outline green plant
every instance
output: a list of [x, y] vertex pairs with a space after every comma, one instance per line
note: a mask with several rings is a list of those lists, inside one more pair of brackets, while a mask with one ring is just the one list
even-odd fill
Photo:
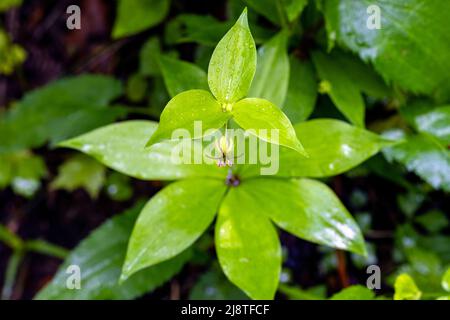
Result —
[[[320, 119], [304, 122], [293, 127], [281, 110], [269, 101], [256, 98], [244, 98], [250, 88], [256, 65], [256, 52], [244, 12], [238, 21], [218, 44], [211, 59], [208, 77], [210, 87], [215, 97], [205, 91], [195, 90], [179, 93], [167, 105], [162, 114], [160, 126], [150, 121], [128, 121], [107, 126], [61, 143], [60, 146], [74, 148], [93, 156], [107, 166], [133, 177], [146, 180], [182, 180], [168, 185], [147, 203], [139, 215], [130, 239], [121, 279], [125, 283], [130, 276], [142, 269], [154, 266], [176, 256], [193, 244], [212, 222], [218, 210], [215, 235], [216, 250], [220, 264], [227, 277], [250, 297], [256, 299], [272, 299], [277, 288], [281, 265], [281, 250], [277, 234], [271, 222], [303, 239], [365, 255], [366, 249], [358, 225], [331, 190], [323, 183], [305, 177], [325, 177], [335, 175], [354, 167], [392, 142], [360, 128], [333, 119]], [[280, 171], [274, 176], [261, 176], [259, 172], [260, 165], [233, 165], [230, 171], [210, 164], [194, 164], [172, 163], [171, 152], [178, 142], [170, 139], [172, 131], [184, 127], [195, 136], [193, 126], [194, 120], [202, 120], [204, 128], [218, 130], [232, 118], [245, 129], [277, 128], [281, 130], [279, 143], [285, 147], [280, 150]], [[201, 142], [193, 141], [193, 149]], [[301, 136], [303, 147], [296, 138]]]

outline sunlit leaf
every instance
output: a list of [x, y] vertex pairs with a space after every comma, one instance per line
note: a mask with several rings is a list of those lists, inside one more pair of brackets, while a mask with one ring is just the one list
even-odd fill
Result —
[[394, 300], [420, 300], [422, 293], [418, 288], [413, 279], [407, 274], [401, 274], [396, 278], [394, 286], [395, 289]]

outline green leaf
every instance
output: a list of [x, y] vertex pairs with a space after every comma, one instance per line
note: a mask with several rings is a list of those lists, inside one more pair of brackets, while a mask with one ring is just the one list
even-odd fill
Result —
[[228, 279], [241, 289], [252, 299], [273, 299], [278, 285], [281, 268], [281, 249], [277, 233], [270, 220], [260, 213], [260, 205], [239, 187], [230, 190], [220, 208], [215, 231], [215, 242], [217, 255], [221, 266]]
[[[421, 0], [406, 0], [378, 1], [366, 0], [361, 1], [345, 0], [331, 0], [325, 2], [325, 13], [329, 35], [336, 38], [338, 42], [358, 54], [363, 60], [372, 62], [378, 72], [382, 74], [385, 79], [395, 82], [404, 88], [418, 93], [431, 94], [440, 92], [446, 96], [450, 96], [450, 84], [448, 71], [450, 67], [450, 36], [445, 27], [448, 23], [448, 13], [450, 9], [450, 1], [431, 0], [425, 3]], [[370, 30], [367, 26], [368, 15], [367, 8], [371, 5], [376, 5], [380, 8], [381, 20], [381, 29]]]
[[400, 111], [412, 124], [415, 129], [421, 132], [429, 133], [439, 139], [445, 146], [450, 145], [450, 105], [433, 108], [429, 108], [427, 104], [426, 106], [418, 105], [412, 105], [402, 108]]
[[68, 191], [72, 191], [81, 188], [85, 188], [92, 198], [97, 198], [98, 194], [104, 183], [105, 179], [105, 167], [95, 160], [82, 154], [78, 154], [64, 162], [58, 169], [58, 175], [55, 180], [52, 181], [51, 186], [52, 189], [63, 189]]
[[335, 59], [320, 52], [317, 51], [313, 53], [313, 60], [321, 80], [329, 86], [323, 89], [324, 93], [328, 94], [335, 105], [344, 116], [352, 123], [360, 127], [364, 127], [364, 116], [365, 110], [364, 101], [358, 87], [357, 83], [353, 82], [347, 75], [347, 70], [342, 67]]
[[139, 70], [142, 75], [149, 76], [155, 76], [160, 74], [159, 61], [159, 56], [161, 53], [161, 46], [159, 38], [155, 37], [150, 37], [145, 43], [141, 49], [139, 55]]
[[279, 5], [282, 3], [276, 3], [281, 0], [243, 0], [243, 2], [257, 12], [262, 15], [274, 24], [279, 25], [281, 20], [280, 19], [280, 14], [282, 14], [281, 10], [284, 8]]
[[[118, 283], [122, 265], [124, 260], [128, 240], [134, 223], [142, 205], [138, 204], [137, 206], [109, 220], [96, 229], [73, 250], [58, 270], [52, 281], [47, 284], [34, 298], [41, 300], [92, 300], [115, 299], [132, 299], [152, 290], [167, 281], [180, 271], [183, 266], [190, 258], [190, 251], [185, 252], [174, 258], [165, 262], [146, 269], [134, 275], [121, 285]], [[81, 276], [81, 290], [69, 290], [66, 285], [69, 275], [66, 269], [72, 265], [80, 266]]]
[[[231, 113], [225, 112], [222, 107], [209, 92], [202, 90], [190, 90], [179, 94], [170, 100], [161, 114], [160, 123], [157, 130], [151, 137], [147, 144], [147, 147], [165, 140], [174, 140], [173, 135], [177, 129], [184, 129], [188, 131], [191, 139], [195, 139], [200, 138], [206, 135], [208, 130], [217, 130], [223, 127], [227, 121], [231, 118]], [[202, 130], [195, 130], [195, 122], [200, 122]]]
[[[246, 98], [235, 104], [232, 111], [234, 119], [243, 129], [253, 130], [248, 132], [267, 142], [282, 145], [297, 151], [304, 156], [307, 155], [296, 135], [296, 133], [291, 123], [285, 114], [276, 106], [267, 100], [255, 98]], [[272, 130], [279, 130], [272, 132]]]
[[208, 90], [207, 77], [206, 72], [194, 64], [165, 56], [161, 56], [159, 61], [164, 80], [170, 96], [173, 97], [185, 91], [193, 89], [199, 89]]
[[434, 210], [432, 210], [415, 218], [415, 222], [419, 223], [424, 229], [431, 233], [437, 233], [448, 226], [449, 225], [449, 221], [446, 216], [442, 211]]
[[0, 4], [0, 12], [3, 12], [8, 10], [13, 7], [19, 6], [22, 4], [22, 0], [2, 0]]
[[[149, 121], [126, 121], [120, 123], [112, 124], [98, 129], [67, 141], [61, 142], [59, 146], [71, 148], [81, 151], [95, 158], [105, 165], [124, 174], [140, 179], [147, 180], [171, 180], [183, 178], [203, 176], [220, 177], [225, 177], [226, 173], [215, 165], [207, 165], [183, 164], [182, 159], [173, 153], [179, 142], [166, 142], [153, 146], [150, 150], [145, 148], [147, 137], [152, 135], [155, 131], [157, 127], [157, 123]], [[195, 142], [192, 148], [195, 149]]]
[[450, 268], [448, 268], [444, 274], [442, 278], [442, 287], [445, 291], [450, 292]]
[[248, 300], [247, 296], [240, 290], [231, 283], [227, 279], [220, 270], [216, 270], [216, 268], [213, 268], [206, 273], [201, 276], [199, 280], [190, 291], [189, 299], [192, 300]]
[[123, 268], [121, 279], [126, 279], [139, 270], [159, 263], [173, 257], [193, 244], [212, 222], [226, 189], [225, 183], [219, 180], [198, 179], [194, 180], [185, 180], [173, 183], [165, 188], [153, 197], [146, 205], [138, 218], [130, 238], [125, 262]]
[[222, 22], [211, 16], [207, 15], [181, 14], [174, 19], [170, 21], [165, 30], [165, 39], [168, 44], [174, 44], [191, 42], [195, 42], [207, 46], [215, 46], [229, 29], [233, 26], [233, 22]]
[[396, 161], [401, 163], [406, 166], [407, 170], [415, 173], [431, 185], [434, 189], [442, 189], [445, 191], [450, 191], [450, 156], [449, 151], [445, 148], [433, 137], [423, 133], [408, 137], [404, 143], [388, 148], [383, 151], [385, 156], [388, 161]]
[[355, 285], [348, 287], [333, 295], [330, 299], [331, 300], [373, 300], [375, 299], [375, 295], [373, 291], [361, 285]]
[[120, 82], [112, 78], [98, 75], [84, 75], [56, 81], [29, 93], [19, 102], [4, 114], [0, 116], [0, 153], [13, 151], [41, 146], [49, 140], [53, 143], [69, 138], [108, 123], [125, 114], [124, 110], [117, 108], [106, 108], [109, 102], [121, 95], [122, 91]]
[[245, 9], [236, 23], [220, 41], [214, 51], [210, 61], [208, 72], [208, 83], [211, 91], [219, 102], [225, 104], [234, 103], [247, 95], [256, 70], [256, 50], [254, 41], [248, 26], [247, 15], [247, 10]]
[[358, 86], [361, 91], [371, 96], [382, 99], [391, 95], [390, 90], [379, 75], [368, 65], [356, 57], [352, 55], [344, 53], [345, 52], [335, 50], [332, 55], [333, 59], [336, 59], [337, 63], [341, 65], [352, 82]]
[[303, 239], [319, 244], [350, 251], [362, 255], [366, 253], [364, 241], [359, 228], [356, 222], [331, 189], [319, 181], [307, 179], [291, 180], [262, 178], [245, 181], [239, 186], [240, 206], [247, 202], [252, 203], [255, 212], [268, 216], [281, 228]]
[[[298, 137], [301, 137], [303, 145], [309, 156], [308, 158], [302, 157], [297, 153], [284, 148], [280, 149], [278, 176], [289, 177], [324, 177], [336, 175], [344, 172], [358, 165], [380, 151], [380, 149], [386, 146], [392, 145], [392, 141], [386, 140], [375, 134], [366, 130], [353, 126], [341, 121], [330, 119], [317, 119], [297, 124], [295, 128]], [[241, 173], [242, 177], [255, 176], [259, 176], [259, 167], [248, 165]]]
[[407, 274], [400, 274], [395, 281], [394, 287], [395, 289], [394, 300], [420, 300], [422, 293], [418, 288], [415, 283], [413, 279]]
[[[281, 0], [284, 4], [284, 8], [287, 15], [288, 19], [291, 23], [293, 21], [298, 17], [299, 17], [301, 13], [305, 7], [308, 3], [308, 0]], [[275, 0], [278, 1], [280, 0]]]
[[158, 24], [165, 18], [168, 13], [170, 5], [170, 0], [118, 0], [117, 7], [117, 15], [112, 34], [113, 38], [115, 39], [135, 34]]
[[294, 56], [290, 56], [290, 74], [289, 85], [285, 102], [283, 108], [283, 110], [293, 124], [306, 120], [310, 116], [313, 111], [317, 98], [317, 84], [314, 69], [310, 62], [301, 61]]
[[289, 82], [289, 59], [287, 53], [287, 41], [289, 35], [287, 31], [281, 31], [261, 47], [259, 48], [257, 60], [258, 61], [255, 75], [248, 94], [249, 97], [262, 98], [266, 99], [278, 106], [283, 106], [285, 100]]

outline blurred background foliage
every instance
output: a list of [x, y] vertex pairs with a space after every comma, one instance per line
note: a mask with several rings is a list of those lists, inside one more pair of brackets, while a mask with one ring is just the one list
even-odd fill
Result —
[[[212, 50], [246, 5], [249, 9], [250, 27], [258, 47], [258, 67], [252, 94], [268, 98], [280, 105], [293, 123], [321, 117], [342, 119], [386, 136], [404, 139], [404, 143], [389, 148], [353, 170], [326, 181], [355, 216], [367, 240], [369, 254], [367, 258], [311, 244], [282, 232], [284, 263], [278, 299], [448, 299], [450, 295], [450, 241], [449, 228], [450, 154], [450, 36], [447, 25], [450, 20], [450, 2], [438, 0], [353, 1], [349, 0], [120, 0], [116, 1], [94, 0], [0, 0], [0, 283], [4, 299], [67, 299], [108, 299], [144, 297], [158, 299], [246, 299], [244, 294], [227, 281], [215, 262], [211, 232], [206, 234], [174, 263], [139, 273], [120, 287], [117, 282], [129, 233], [142, 203], [138, 200], [152, 195], [162, 187], [161, 183], [138, 181], [108, 169], [91, 158], [66, 150], [55, 149], [58, 142], [121, 119], [157, 119], [169, 98], [186, 89], [207, 87], [206, 73]], [[83, 290], [65, 290], [65, 267], [78, 263], [87, 275], [83, 282]], [[365, 287], [367, 265], [379, 265], [383, 276], [381, 289], [372, 291]], [[81, 7], [81, 30], [68, 30], [66, 8], [74, 3]], [[381, 29], [376, 31], [365, 28], [370, 3], [381, 7]]]

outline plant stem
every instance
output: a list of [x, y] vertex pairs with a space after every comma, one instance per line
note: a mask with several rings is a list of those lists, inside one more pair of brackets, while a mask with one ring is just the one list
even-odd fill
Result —
[[26, 242], [25, 241], [25, 246], [24, 246], [27, 251], [31, 251], [39, 253], [58, 258], [63, 259], [65, 259], [69, 253], [70, 252], [66, 249], [43, 240], [30, 240]]
[[5, 276], [4, 284], [1, 295], [1, 300], [7, 300], [11, 299], [13, 292], [14, 284], [17, 273], [24, 255], [24, 250], [15, 250], [9, 259]]

